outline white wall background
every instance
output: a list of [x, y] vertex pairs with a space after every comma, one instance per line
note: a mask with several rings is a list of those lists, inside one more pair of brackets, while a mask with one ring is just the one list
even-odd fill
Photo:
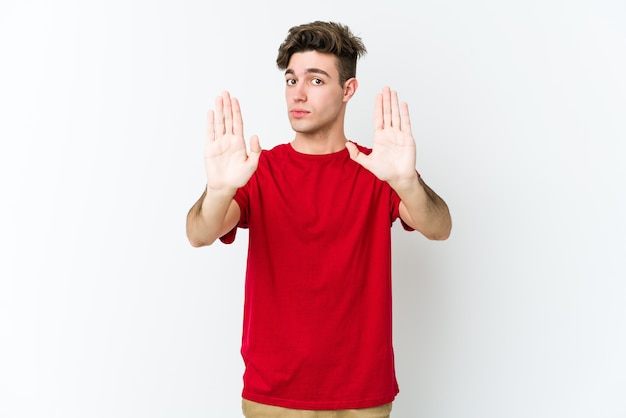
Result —
[[448, 242], [432, 242], [394, 227], [395, 334], [400, 393], [395, 404], [394, 418], [626, 417], [626, 168], [626, 4], [620, 0], [438, 1], [321, 1], [315, 2], [95, 0], [3, 1], [0, 8], [0, 417], [239, 417], [242, 364], [239, 354], [246, 234], [233, 245], [193, 249], [183, 233], [186, 213], [202, 191], [204, 180], [202, 156], [206, 111], [224, 88], [241, 99], [248, 136], [257, 132], [265, 148], [291, 139], [283, 98], [283, 76], [273, 65], [277, 48], [292, 25], [320, 19], [344, 22], [363, 38], [370, 52], [359, 66], [360, 89], [349, 107], [347, 130], [350, 138], [370, 144], [374, 95], [388, 83], [409, 103], [418, 149], [418, 170], [450, 205], [455, 227]]

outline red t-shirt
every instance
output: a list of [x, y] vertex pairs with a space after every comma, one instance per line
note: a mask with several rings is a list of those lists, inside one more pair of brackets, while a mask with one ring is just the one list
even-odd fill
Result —
[[[399, 216], [399, 198], [390, 186], [350, 159], [347, 149], [332, 154], [314, 155], [298, 153], [287, 143], [262, 152], [258, 168], [246, 186], [238, 190], [235, 199], [241, 210], [240, 228], [249, 228], [249, 241], [241, 351], [245, 366], [243, 397], [256, 402], [295, 409], [345, 409], [373, 407], [393, 401], [398, 392], [392, 344], [391, 225]], [[235, 229], [220, 239], [229, 244], [235, 237]], [[361, 147], [361, 152], [370, 153], [369, 149]]]

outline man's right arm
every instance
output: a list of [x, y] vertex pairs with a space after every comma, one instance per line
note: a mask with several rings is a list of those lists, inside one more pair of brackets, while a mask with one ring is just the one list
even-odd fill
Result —
[[239, 206], [229, 193], [225, 193], [218, 191], [210, 191], [208, 194], [206, 188], [202, 195], [189, 211], [187, 216], [186, 227], [186, 231], [188, 239], [191, 245], [195, 247], [207, 246], [212, 244], [216, 240], [235, 228], [240, 218], [240, 210]]
[[207, 181], [207, 186], [201, 197], [192, 207], [187, 215], [186, 228], [187, 237], [192, 246], [197, 247], [210, 245], [217, 239], [232, 230], [238, 223], [240, 216], [240, 207], [233, 198], [237, 190], [248, 182], [257, 167], [261, 152], [259, 141], [256, 135], [252, 136], [250, 140], [250, 150], [248, 154], [243, 134], [243, 123], [240, 107], [237, 99], [231, 98], [229, 92], [223, 92], [221, 96], [217, 97], [215, 111], [210, 110], [208, 116], [208, 130], [204, 156]]

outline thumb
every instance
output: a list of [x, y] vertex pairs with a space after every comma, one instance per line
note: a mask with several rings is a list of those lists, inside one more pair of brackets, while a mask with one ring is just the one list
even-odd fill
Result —
[[354, 143], [347, 141], [345, 145], [349, 153], [351, 159], [355, 160], [360, 152]]
[[248, 158], [252, 160], [255, 164], [258, 163], [259, 158], [262, 150], [261, 148], [259, 139], [257, 135], [253, 135], [250, 139], [250, 152]]
[[350, 158], [354, 161], [362, 165], [366, 162], [367, 156], [367, 155], [361, 152], [355, 144], [349, 141], [345, 143], [345, 145], [348, 150]]

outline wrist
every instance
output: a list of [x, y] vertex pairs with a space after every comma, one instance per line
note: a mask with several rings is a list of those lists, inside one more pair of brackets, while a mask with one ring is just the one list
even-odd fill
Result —
[[237, 191], [238, 188], [234, 187], [223, 186], [219, 187], [212, 186], [207, 183], [205, 200], [210, 199], [232, 199]]
[[395, 179], [388, 181], [389, 185], [400, 195], [417, 189], [421, 187], [417, 171], [413, 171], [412, 174], [403, 177], [399, 177]]

